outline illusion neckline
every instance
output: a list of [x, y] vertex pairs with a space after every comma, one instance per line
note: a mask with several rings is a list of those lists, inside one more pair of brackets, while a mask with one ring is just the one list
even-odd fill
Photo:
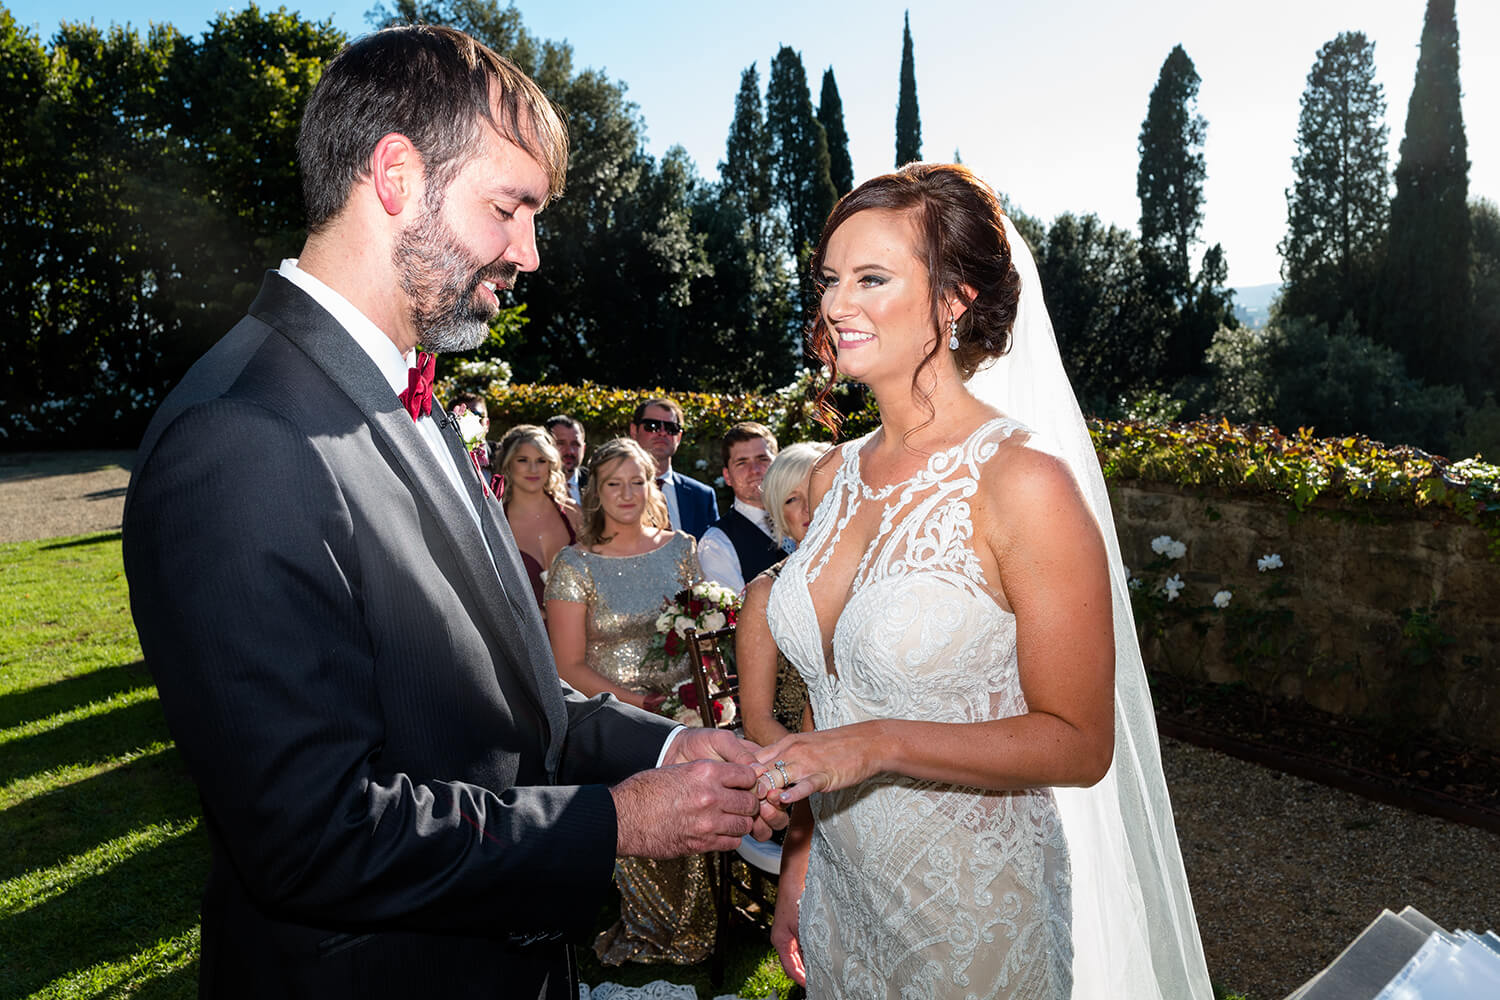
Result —
[[849, 470], [863, 498], [877, 501], [886, 499], [897, 489], [910, 483], [925, 471], [931, 471], [938, 460], [946, 456], [956, 458], [964, 452], [974, 440], [997, 425], [1009, 425], [1013, 431], [1024, 426], [1012, 418], [1002, 414], [987, 419], [977, 426], [961, 441], [947, 448], [929, 453], [926, 463], [918, 472], [904, 479], [879, 487], [870, 485], [864, 478], [862, 469], [863, 449], [884, 428], [877, 428], [854, 443], [849, 461]]

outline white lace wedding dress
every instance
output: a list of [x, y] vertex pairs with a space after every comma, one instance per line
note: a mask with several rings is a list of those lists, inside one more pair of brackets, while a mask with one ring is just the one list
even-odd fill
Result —
[[[1072, 989], [1071, 884], [1069, 858], [1053, 793], [1045, 788], [1004, 794], [884, 774], [858, 786], [811, 798], [816, 827], [798, 925], [810, 997], [1065, 998]], [[789, 560], [770, 596], [769, 619], [775, 640], [804, 676], [819, 730], [880, 717], [964, 723], [1014, 716], [1027, 711], [1017, 671], [1015, 618], [995, 604], [974, 551], [969, 500], [977, 490], [980, 468], [1003, 447], [1021, 447], [1026, 429], [1007, 419], [994, 419], [977, 428], [962, 445], [932, 456], [923, 471], [907, 482], [874, 490], [860, 479], [860, 448], [868, 438], [844, 445], [843, 460], [804, 540]], [[861, 559], [832, 636], [833, 670], [825, 665], [821, 632], [809, 591], [829, 562], [851, 520], [864, 525], [878, 510], [880, 521], [873, 541]]]

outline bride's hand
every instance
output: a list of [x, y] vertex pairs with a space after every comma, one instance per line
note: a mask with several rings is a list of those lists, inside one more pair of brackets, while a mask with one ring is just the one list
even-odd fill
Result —
[[759, 762], [770, 767], [767, 774], [782, 790], [769, 796], [787, 804], [803, 800], [813, 793], [831, 791], [853, 786], [882, 771], [877, 754], [880, 743], [880, 723], [871, 721], [819, 731], [791, 734], [759, 751], [756, 756]]
[[782, 967], [793, 981], [806, 988], [806, 973], [800, 949], [799, 926], [799, 908], [801, 893], [793, 893], [788, 885], [778, 891], [771, 933], [771, 941], [778, 954]]

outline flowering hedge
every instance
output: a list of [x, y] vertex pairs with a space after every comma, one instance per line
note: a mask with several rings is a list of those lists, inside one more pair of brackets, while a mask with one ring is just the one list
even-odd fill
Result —
[[[1171, 424], [1090, 419], [1089, 428], [1107, 480], [1135, 479], [1193, 487], [1208, 486], [1244, 493], [1275, 493], [1301, 512], [1317, 499], [1449, 510], [1484, 528], [1491, 538], [1491, 553], [1500, 560], [1500, 467], [1474, 458], [1454, 462], [1413, 447], [1389, 447], [1362, 436], [1319, 438], [1306, 428], [1287, 436], [1273, 428], [1208, 420]], [[667, 395], [682, 405], [691, 438], [701, 446], [711, 445], [737, 420], [757, 420], [770, 426], [783, 444], [801, 440], [826, 440], [829, 434], [814, 421], [804, 393], [811, 374], [805, 372], [794, 384], [769, 395], [624, 390], [596, 385], [506, 385], [495, 381], [487, 388], [492, 430], [497, 435], [516, 422], [537, 422], [558, 411], [572, 414], [595, 434], [620, 432], [626, 425], [636, 403], [652, 395]], [[846, 438], [874, 428], [878, 418], [872, 402], [850, 414], [842, 430]]]
[[1454, 462], [1409, 446], [1389, 447], [1365, 437], [1318, 438], [1305, 428], [1290, 437], [1272, 428], [1208, 420], [1166, 425], [1090, 420], [1090, 431], [1107, 479], [1135, 479], [1191, 486], [1212, 486], [1238, 492], [1271, 492], [1284, 496], [1300, 512], [1318, 498], [1358, 503], [1372, 501], [1418, 508], [1447, 509], [1486, 529], [1492, 555], [1500, 559], [1500, 467], [1474, 458]]

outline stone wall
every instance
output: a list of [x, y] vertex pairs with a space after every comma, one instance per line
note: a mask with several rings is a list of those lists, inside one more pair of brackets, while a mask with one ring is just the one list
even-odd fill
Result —
[[[1299, 513], [1284, 500], [1138, 482], [1110, 484], [1124, 561], [1140, 583], [1134, 601], [1147, 666], [1198, 680], [1245, 683], [1259, 691], [1303, 699], [1322, 710], [1438, 733], [1478, 746], [1500, 749], [1500, 563], [1488, 557], [1486, 533], [1449, 513], [1323, 503]], [[1176, 560], [1152, 552], [1151, 540], [1163, 534], [1186, 544], [1186, 552]], [[1175, 574], [1184, 585], [1175, 600], [1167, 600], [1162, 582]], [[1258, 571], [1257, 560], [1273, 553], [1282, 559], [1280, 569]], [[1215, 607], [1212, 597], [1222, 589], [1232, 593], [1225, 608]]]

